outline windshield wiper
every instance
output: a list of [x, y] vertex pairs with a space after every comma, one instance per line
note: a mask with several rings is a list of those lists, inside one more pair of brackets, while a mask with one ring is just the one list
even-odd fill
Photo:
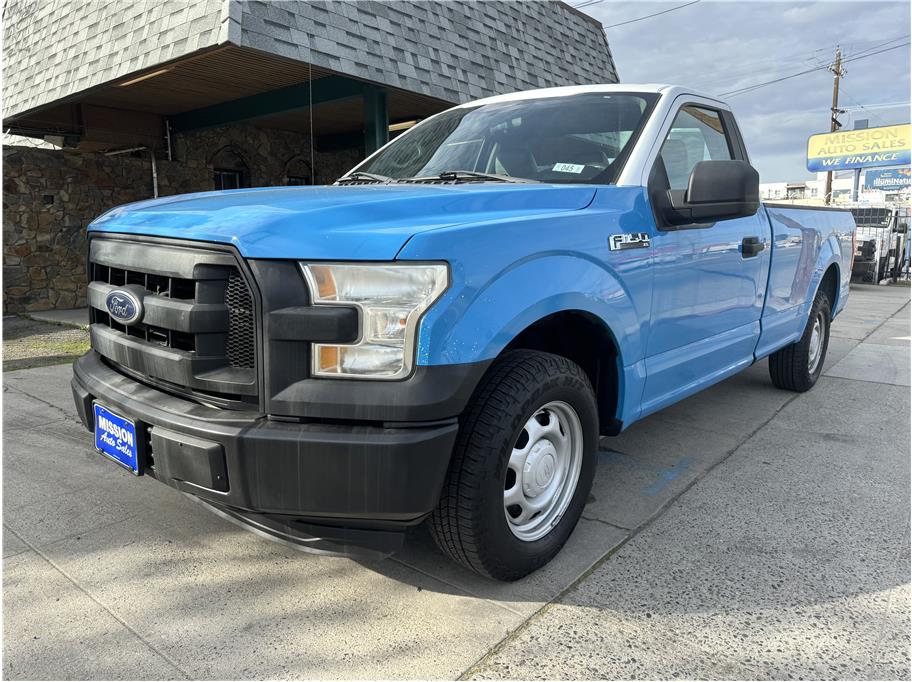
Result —
[[354, 171], [338, 179], [335, 184], [341, 184], [347, 182], [357, 182], [362, 183], [366, 181], [368, 182], [383, 183], [391, 183], [396, 182], [394, 179], [383, 175], [360, 171]]
[[456, 183], [461, 182], [480, 182], [489, 181], [513, 183], [537, 183], [540, 181], [525, 178], [521, 178], [496, 174], [464, 170], [452, 170], [450, 171], [445, 171], [435, 176], [419, 177], [409, 178], [404, 182], [428, 182], [451, 181]]

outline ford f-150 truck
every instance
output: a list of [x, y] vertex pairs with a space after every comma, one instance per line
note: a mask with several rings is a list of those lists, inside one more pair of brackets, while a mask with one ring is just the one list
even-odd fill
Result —
[[312, 550], [393, 552], [407, 529], [426, 520], [441, 550], [470, 569], [500, 580], [518, 579], [546, 563], [559, 551], [580, 517], [593, 481], [600, 436], [614, 436], [636, 421], [767, 358], [772, 382], [784, 390], [807, 391], [821, 375], [832, 318], [846, 305], [855, 228], [851, 212], [760, 203], [758, 181], [730, 108], [720, 100], [677, 86], [609, 85], [538, 90], [467, 103], [432, 116], [393, 140], [329, 187], [260, 188], [173, 196], [114, 208], [90, 224], [88, 253], [91, 350], [75, 363], [72, 387], [78, 412], [101, 453], [138, 475], [150, 475], [259, 533]]

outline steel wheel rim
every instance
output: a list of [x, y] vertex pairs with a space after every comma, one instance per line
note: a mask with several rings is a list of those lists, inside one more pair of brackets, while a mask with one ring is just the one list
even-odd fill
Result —
[[816, 370], [821, 359], [824, 334], [824, 324], [823, 315], [818, 313], [814, 320], [809, 343], [808, 368], [809, 373], [813, 374]]
[[504, 512], [508, 526], [513, 535], [523, 541], [530, 542], [543, 538], [560, 521], [573, 499], [582, 466], [583, 452], [583, 430], [579, 416], [569, 404], [562, 401], [552, 401], [537, 409], [526, 422], [511, 450], [504, 481]]

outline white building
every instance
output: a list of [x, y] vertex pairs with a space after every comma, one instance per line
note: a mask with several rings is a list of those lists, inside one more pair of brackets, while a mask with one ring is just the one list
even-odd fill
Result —
[[[826, 172], [820, 172], [815, 179], [790, 182], [760, 183], [761, 200], [779, 202], [792, 202], [802, 204], [821, 205], [825, 203], [826, 181]], [[863, 169], [859, 182], [858, 203], [874, 205], [895, 204], [908, 204], [910, 200], [910, 189], [892, 190], [865, 189], [865, 172]], [[849, 173], [838, 177], [834, 177], [832, 186], [833, 204], [851, 203], [854, 179], [853, 174]]]

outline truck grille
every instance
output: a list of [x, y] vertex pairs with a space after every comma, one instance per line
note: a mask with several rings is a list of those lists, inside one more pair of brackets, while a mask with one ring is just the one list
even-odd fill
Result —
[[253, 301], [248, 287], [239, 273], [235, 272], [229, 275], [228, 281], [225, 291], [225, 303], [228, 309], [229, 321], [229, 327], [227, 343], [227, 355], [231, 366], [238, 368], [254, 368], [255, 342], [255, 335]]
[[[106, 283], [115, 288], [133, 284], [141, 285], [147, 292], [161, 297], [185, 300], [192, 300], [194, 296], [194, 281], [185, 279], [165, 277], [137, 271], [111, 267], [92, 263], [91, 282]], [[127, 327], [113, 319], [104, 308], [100, 309], [91, 307], [91, 322], [103, 324], [129, 336], [142, 339], [165, 347], [188, 351], [195, 351], [195, 339], [194, 335], [141, 322]]]
[[[111, 363], [133, 376], [138, 375], [179, 392], [226, 401], [242, 401], [246, 407], [257, 400], [257, 335], [254, 297], [233, 253], [223, 251], [112, 238], [93, 238], [90, 245], [90, 280], [88, 290], [92, 347]], [[142, 298], [143, 315], [138, 323], [125, 325], [109, 314], [106, 302], [109, 293], [123, 287]]]

